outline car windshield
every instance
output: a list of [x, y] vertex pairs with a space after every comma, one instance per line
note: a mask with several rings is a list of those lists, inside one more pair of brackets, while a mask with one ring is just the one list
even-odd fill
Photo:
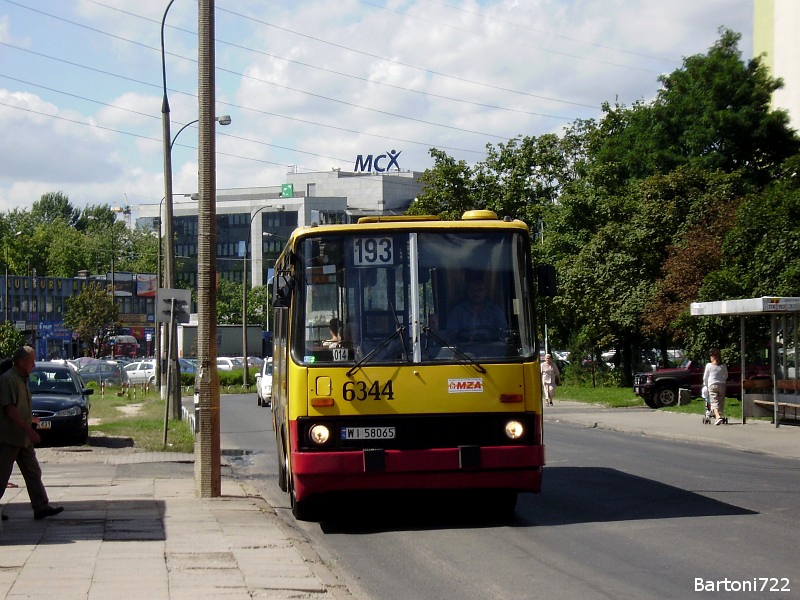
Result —
[[29, 387], [32, 394], [58, 394], [73, 395], [81, 393], [74, 379], [67, 368], [50, 368], [37, 366], [31, 374], [29, 378]]

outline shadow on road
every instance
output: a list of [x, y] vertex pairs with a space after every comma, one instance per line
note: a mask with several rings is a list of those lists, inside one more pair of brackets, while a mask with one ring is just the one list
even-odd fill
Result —
[[348, 494], [327, 498], [320, 516], [322, 530], [326, 533], [373, 533], [383, 531], [506, 526], [519, 527], [542, 527], [603, 522], [758, 514], [754, 511], [715, 500], [700, 494], [609, 468], [589, 467], [547, 467], [544, 472], [543, 492], [539, 495], [520, 494], [514, 516], [498, 517], [484, 497], [468, 491], [448, 492], [414, 491]]

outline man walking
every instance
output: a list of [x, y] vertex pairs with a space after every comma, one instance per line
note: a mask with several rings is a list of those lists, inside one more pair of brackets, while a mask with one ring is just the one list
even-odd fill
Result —
[[[25, 481], [34, 514], [36, 520], [59, 514], [64, 508], [51, 506], [42, 481], [42, 472], [33, 446], [42, 440], [32, 425], [39, 420], [32, 415], [31, 396], [28, 381], [35, 365], [35, 350], [29, 346], [24, 346], [17, 349], [12, 356], [12, 367], [0, 376], [0, 447], [0, 499], [4, 495], [15, 461]], [[7, 521], [7, 515], [3, 514], [2, 519]]]

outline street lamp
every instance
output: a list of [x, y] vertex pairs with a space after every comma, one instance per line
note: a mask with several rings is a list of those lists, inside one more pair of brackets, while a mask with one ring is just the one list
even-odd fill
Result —
[[[5, 284], [4, 297], [4, 319], [6, 323], [8, 323], [9, 317], [9, 311], [8, 306], [9, 298], [8, 294], [9, 284], [8, 277], [9, 279], [9, 265], [8, 244], [8, 240], [6, 237], [5, 244], [5, 279], [4, 286]], [[18, 230], [14, 235], [15, 238], [21, 236], [23, 232]]]
[[[187, 123], [181, 127], [172, 139], [170, 146], [170, 153], [179, 135], [187, 128], [193, 124], [198, 123], [199, 119], [196, 119]], [[215, 116], [215, 121], [224, 126], [231, 124], [232, 120], [230, 115], [221, 115], [216, 117]]]
[[[242, 332], [243, 354], [244, 369], [243, 374], [243, 387], [247, 389], [249, 378], [248, 355], [247, 342], [248, 338], [247, 331], [247, 244], [245, 240], [243, 255], [243, 283], [242, 306]], [[270, 207], [267, 205], [257, 209], [251, 216], [247, 232], [249, 238], [252, 233], [252, 224], [256, 216], [262, 211]]]

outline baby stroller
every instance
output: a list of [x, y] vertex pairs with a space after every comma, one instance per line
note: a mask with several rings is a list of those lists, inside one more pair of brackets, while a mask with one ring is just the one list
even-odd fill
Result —
[[[711, 424], [715, 420], [715, 416], [710, 404], [710, 395], [707, 386], [702, 386], [701, 394], [705, 402], [705, 414], [702, 420], [703, 424]], [[728, 424], [728, 418], [724, 416], [720, 418], [724, 424]]]

